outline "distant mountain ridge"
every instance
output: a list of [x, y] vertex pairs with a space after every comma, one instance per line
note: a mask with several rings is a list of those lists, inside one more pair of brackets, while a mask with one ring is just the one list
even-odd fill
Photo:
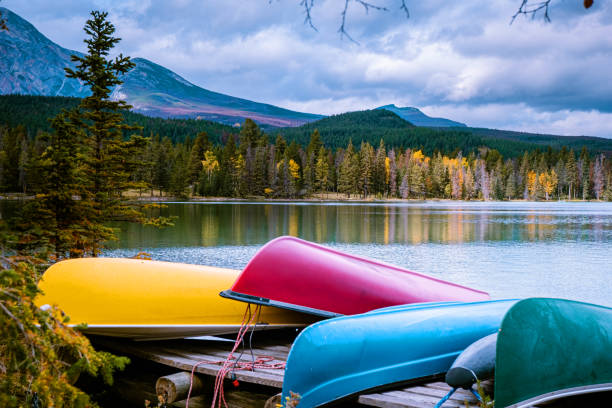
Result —
[[413, 107], [398, 107], [393, 104], [385, 105], [375, 109], [383, 109], [388, 110], [396, 114], [400, 117], [416, 126], [429, 127], [465, 127], [468, 125], [444, 118], [437, 118], [428, 116], [417, 108]]
[[505, 157], [518, 157], [526, 151], [543, 150], [548, 148], [557, 149], [568, 148], [578, 152], [583, 146], [593, 153], [612, 154], [612, 139], [596, 137], [546, 135], [489, 129], [456, 126], [436, 127], [415, 126], [387, 108], [352, 112], [335, 115], [297, 127], [277, 129], [278, 133], [282, 134], [288, 141], [295, 141], [302, 145], [307, 145], [314, 130], [318, 130], [327, 148], [345, 148], [350, 140], [357, 149], [362, 142], [367, 142], [376, 147], [382, 139], [387, 148], [406, 148], [423, 149], [426, 154], [430, 155], [437, 151], [453, 155], [460, 151], [466, 156], [471, 152], [477, 153], [481, 147], [498, 150]]
[[[113, 97], [125, 100], [134, 107], [134, 111], [153, 116], [183, 118], [201, 118], [231, 125], [242, 122], [248, 117], [263, 125], [278, 126], [298, 126], [322, 118], [322, 115], [297, 112], [271, 105], [234, 97], [201, 88], [191, 83], [170, 70], [143, 58], [133, 58], [136, 66], [122, 78], [125, 83], [113, 90]], [[74, 79], [65, 78], [64, 67], [74, 68], [75, 64], [69, 59], [72, 54], [83, 55], [78, 52], [66, 49], [54, 43], [42, 34], [31, 24], [16, 14], [5, 8], [0, 7], [1, 12], [7, 23], [9, 31], [0, 31], [0, 72], [4, 72], [0, 80], [0, 94], [12, 94], [17, 93], [35, 95], [86, 97], [90, 91]]]
[[[592, 153], [602, 153], [612, 156], [612, 139], [578, 136], [560, 136], [477, 128], [438, 128], [416, 127], [387, 109], [352, 112], [335, 115], [297, 127], [275, 128], [266, 131], [272, 136], [280, 134], [289, 142], [295, 141], [306, 147], [314, 130], [318, 129], [325, 146], [332, 149], [346, 148], [350, 139], [357, 150], [364, 141], [377, 147], [382, 138], [387, 148], [403, 148], [421, 149], [429, 155], [436, 151], [455, 155], [460, 150], [465, 156], [484, 147], [497, 150], [505, 157], [519, 157], [526, 151], [567, 148], [578, 152], [584, 146]], [[40, 131], [50, 131], [49, 117], [54, 117], [63, 109], [72, 109], [80, 103], [78, 98], [23, 95], [0, 95], [0, 129], [4, 126], [15, 127], [23, 124], [31, 138]], [[238, 129], [215, 122], [189, 119], [165, 119], [124, 111], [124, 116], [128, 123], [137, 124], [143, 127], [142, 134], [167, 137], [176, 143], [181, 143], [202, 131], [207, 132], [210, 141], [216, 144], [223, 144], [228, 134], [237, 133]]]

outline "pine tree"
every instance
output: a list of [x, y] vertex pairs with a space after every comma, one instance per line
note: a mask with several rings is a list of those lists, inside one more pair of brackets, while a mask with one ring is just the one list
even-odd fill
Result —
[[448, 172], [444, 165], [442, 154], [438, 152], [432, 159], [431, 163], [432, 173], [432, 190], [431, 192], [434, 197], [441, 197], [445, 189], [446, 185], [448, 185], [450, 181]]
[[309, 144], [306, 150], [306, 154], [315, 156], [315, 162], [318, 158], [318, 154], [320, 150], [323, 145], [320, 134], [318, 129], [315, 129], [311, 135], [310, 138]]
[[283, 159], [285, 152], [287, 148], [287, 144], [285, 140], [280, 133], [278, 135], [275, 141], [275, 153], [274, 160], [277, 164], [278, 163]]
[[314, 191], [316, 187], [315, 179], [316, 175], [315, 153], [310, 153], [306, 152], [302, 161], [304, 164], [303, 170], [302, 172], [303, 176], [302, 180], [305, 194], [308, 195]]
[[181, 199], [185, 199], [189, 197], [189, 192], [188, 194], [190, 180], [189, 167], [189, 158], [187, 152], [187, 146], [179, 146], [175, 151], [172, 170], [170, 178], [171, 180], [170, 189], [169, 189], [172, 195]]
[[576, 197], [576, 190], [578, 186], [578, 179], [579, 181], [578, 175], [577, 166], [573, 150], [571, 150], [568, 156], [566, 164], [566, 175], [568, 186], [568, 198], [572, 199]]
[[274, 193], [275, 189], [278, 184], [278, 176], [277, 167], [275, 159], [276, 154], [275, 153], [275, 149], [276, 151], [275, 145], [270, 145], [266, 153], [267, 159], [267, 180], [268, 188], [263, 189], [268, 191], [267, 195]]
[[[512, 200], [515, 196], [516, 192], [516, 176], [512, 168], [510, 167], [506, 184], [505, 195], [505, 196], [508, 200]], [[509, 166], [513, 166], [510, 162]]]
[[375, 155], [373, 147], [367, 142], [362, 142], [359, 155], [360, 165], [360, 173], [359, 190], [361, 191], [363, 198], [367, 198], [368, 195], [372, 193], [373, 182], [372, 175], [374, 171], [375, 159]]
[[567, 185], [567, 174], [566, 167], [564, 159], [567, 155], [561, 155], [554, 167], [556, 173], [558, 177], [557, 195], [561, 199], [562, 193]]
[[355, 172], [353, 168], [355, 160], [354, 156], [356, 156], [352, 143], [349, 139], [349, 143], [345, 152], [344, 151], [343, 159], [339, 167], [338, 186], [338, 191], [341, 193], [346, 194], [349, 199], [351, 194], [356, 192], [355, 187]]
[[243, 176], [246, 165], [246, 161], [244, 157], [241, 153], [237, 153], [239, 154], [233, 158], [231, 165], [231, 178], [232, 192], [233, 196], [238, 197], [243, 197], [246, 192], [245, 179]]
[[19, 174], [18, 184], [21, 192], [25, 194], [28, 188], [27, 181], [27, 168], [29, 160], [29, 144], [27, 139], [23, 138], [20, 145], [20, 151], [18, 165], [18, 176]]
[[519, 170], [517, 176], [517, 189], [519, 193], [523, 195], [523, 199], [528, 199], [527, 177], [530, 169], [528, 152], [525, 152], [521, 160]]
[[397, 166], [396, 157], [394, 149], [391, 149], [388, 156], [389, 170], [389, 194], [392, 198], [397, 196]]
[[19, 192], [22, 190], [19, 183], [20, 179], [20, 160], [22, 152], [22, 145], [27, 139], [25, 126], [20, 125], [16, 127], [8, 130], [4, 135], [2, 141], [3, 154], [2, 159], [2, 178], [4, 182], [2, 187], [4, 191], [15, 192]]
[[493, 182], [492, 183], [493, 194], [496, 200], [503, 200], [505, 193], [506, 189], [504, 183], [504, 168], [501, 157], [500, 157], [496, 163], [495, 167], [491, 170]]
[[372, 176], [372, 192], [378, 194], [382, 194], [386, 193], [388, 183], [387, 182], [386, 159], [387, 158], [385, 145], [383, 140], [381, 139], [378, 147], [375, 154], [373, 163]]
[[220, 162], [220, 189], [219, 194], [222, 196], [229, 197], [234, 196], [235, 193], [233, 175], [235, 171], [234, 164], [237, 152], [235, 140], [233, 135], [230, 135], [222, 151]]
[[267, 151], [267, 147], [264, 145], [258, 145], [255, 149], [254, 169], [253, 182], [253, 187], [252, 189], [254, 194], [259, 195], [264, 194], [264, 190], [266, 187], [266, 181], [268, 178], [267, 171], [268, 171], [266, 159]]
[[258, 143], [261, 136], [261, 131], [258, 125], [251, 119], [247, 118], [241, 128], [240, 133], [240, 152], [244, 155], [248, 147], [254, 148], [257, 143]]
[[591, 166], [589, 155], [584, 145], [579, 156], [578, 165], [578, 172], [580, 185], [582, 189], [582, 199], [585, 200], [589, 198], [591, 181], [590, 176], [590, 164]]
[[212, 147], [208, 139], [208, 136], [206, 132], [200, 132], [197, 136], [193, 145], [190, 152], [189, 161], [189, 182], [192, 183], [196, 180], [200, 174], [202, 170], [202, 161], [204, 158], [204, 153]]
[[155, 147], [153, 169], [153, 186], [157, 188], [160, 192], [161, 196], [163, 191], [168, 192], [170, 188], [172, 170], [173, 166], [172, 156], [172, 143], [168, 137], [164, 137], [162, 141], [157, 141]]
[[[74, 113], [64, 111], [54, 118], [52, 122], [53, 131], [45, 136], [48, 146], [37, 163], [37, 170], [44, 181], [38, 199], [27, 201], [23, 213], [23, 221], [19, 227], [22, 234], [21, 243], [18, 249], [27, 253], [37, 251], [57, 259], [61, 259], [76, 256], [81, 256], [91, 250], [92, 240], [91, 229], [87, 227], [87, 216], [90, 203], [80, 199], [85, 193], [83, 189], [82, 174], [79, 169], [81, 161], [77, 160], [80, 141], [78, 129], [70, 120], [75, 120]], [[110, 235], [113, 231], [107, 231]]]
[[324, 147], [321, 146], [318, 153], [318, 158], [316, 164], [316, 172], [317, 190], [321, 192], [327, 191], [329, 186], [329, 162], [327, 154]]
[[87, 217], [91, 223], [93, 236], [91, 253], [96, 256], [102, 242], [114, 238], [114, 234], [104, 227], [104, 223], [114, 219], [134, 219], [138, 217], [130, 206], [126, 205], [121, 194], [131, 188], [128, 165], [133, 162], [130, 150], [144, 146], [144, 140], [136, 139], [129, 141], [123, 141], [123, 133], [138, 129], [123, 122], [122, 112], [132, 108], [123, 101], [112, 100], [110, 96], [113, 87], [123, 84], [119, 76], [126, 73], [134, 66], [129, 57], [125, 57], [121, 54], [114, 59], [107, 59], [108, 54], [120, 39], [112, 36], [116, 29], [107, 19], [107, 12], [93, 11], [85, 26], [85, 31], [89, 37], [85, 41], [89, 53], [83, 56], [74, 55], [70, 57], [76, 64], [76, 71], [66, 67], [66, 77], [77, 79], [90, 88], [92, 94], [82, 100], [75, 114], [75, 122], [83, 132], [82, 147], [85, 190], [81, 199], [92, 203]]
[[425, 185], [425, 177], [423, 169], [418, 162], [413, 162], [410, 168], [410, 177], [409, 181], [410, 189], [411, 193], [416, 197], [424, 199], [426, 194]]
[[251, 195], [255, 193], [255, 158], [254, 149], [251, 145], [247, 145], [246, 150], [243, 154], [244, 160], [244, 166], [239, 176], [241, 180], [241, 183], [244, 187], [244, 194]]

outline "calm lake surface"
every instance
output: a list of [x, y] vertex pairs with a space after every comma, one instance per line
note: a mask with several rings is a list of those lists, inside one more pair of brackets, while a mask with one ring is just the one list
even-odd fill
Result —
[[144, 250], [157, 260], [202, 264], [241, 269], [265, 242], [282, 235], [292, 235], [355, 254], [381, 260], [447, 280], [488, 291], [494, 298], [544, 296], [568, 298], [612, 306], [612, 203], [522, 202], [465, 202], [371, 203], [192, 202], [188, 203], [170, 203], [162, 214], [178, 216], [174, 227], [161, 230], [135, 225], [121, 225], [120, 239], [104, 256], [130, 256]]

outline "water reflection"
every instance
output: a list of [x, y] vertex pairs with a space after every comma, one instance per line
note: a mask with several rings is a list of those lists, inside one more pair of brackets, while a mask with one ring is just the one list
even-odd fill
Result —
[[179, 217], [174, 227], [161, 230], [132, 224], [121, 224], [120, 241], [111, 246], [127, 248], [160, 247], [260, 245], [280, 235], [290, 235], [321, 243], [402, 244], [422, 244], [426, 243], [459, 244], [477, 242], [534, 242], [586, 241], [605, 242], [612, 240], [612, 203], [556, 203], [462, 203], [426, 203], [418, 205], [380, 204], [347, 204], [241, 203], [170, 203], [163, 213]]

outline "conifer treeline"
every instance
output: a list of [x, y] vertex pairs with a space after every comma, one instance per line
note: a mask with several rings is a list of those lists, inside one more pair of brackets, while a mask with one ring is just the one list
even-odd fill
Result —
[[[418, 149], [397, 150], [386, 148], [383, 140], [375, 147], [366, 142], [333, 150], [325, 148], [317, 129], [311, 134], [309, 145], [303, 146], [295, 142], [287, 143], [280, 134], [273, 142], [253, 121], [247, 119], [237, 136], [226, 134], [220, 144], [212, 143], [205, 132], [199, 133], [192, 142], [189, 138], [183, 143], [173, 144], [169, 137], [153, 136], [140, 152], [142, 165], [131, 174], [132, 180], [159, 191], [163, 194], [181, 197], [198, 196], [240, 197], [258, 196], [284, 198], [307, 197], [317, 193], [338, 192], [348, 197], [481, 199], [489, 200], [524, 199], [595, 199], [612, 200], [612, 172], [609, 158], [601, 154], [590, 155], [584, 147], [580, 154], [568, 149], [525, 152], [520, 158], [505, 158], [496, 150], [483, 148], [466, 156], [449, 157], [437, 152], [428, 157]], [[42, 137], [28, 140], [24, 127], [0, 128], [0, 185], [3, 192], [36, 193], [40, 175], [36, 173], [36, 162], [46, 147]], [[147, 194], [149, 189], [143, 188], [141, 194]]]

